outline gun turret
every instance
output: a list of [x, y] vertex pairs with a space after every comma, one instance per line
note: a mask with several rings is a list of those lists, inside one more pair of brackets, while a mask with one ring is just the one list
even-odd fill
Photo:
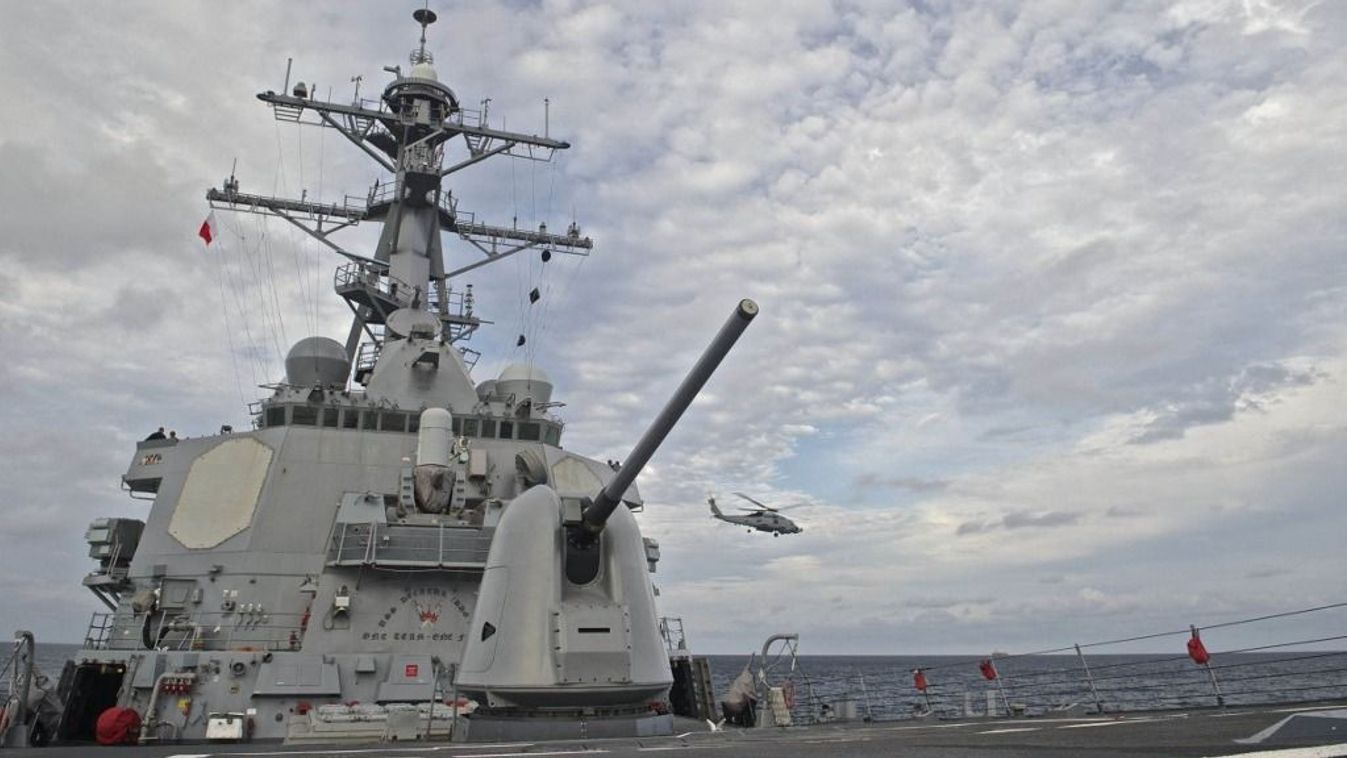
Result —
[[572, 538], [580, 544], [590, 544], [601, 534], [608, 519], [621, 501], [622, 496], [678, 421], [714, 371], [758, 312], [758, 305], [750, 299], [743, 299], [661, 411], [644, 433], [615, 475], [589, 506], [584, 509], [579, 527], [573, 531]]
[[[551, 720], [561, 713], [588, 713], [599, 708], [615, 714], [647, 713], [649, 702], [666, 698], [673, 680], [660, 632], [653, 585], [650, 580], [649, 545], [641, 536], [635, 517], [620, 506], [623, 495], [759, 310], [752, 300], [743, 300], [613, 476], [593, 501], [564, 498], [546, 484], [530, 487], [513, 499], [496, 526], [456, 683], [459, 691], [486, 704], [474, 714], [472, 731], [483, 734], [504, 734], [490, 720], [508, 724], [540, 714]], [[630, 723], [630, 734], [671, 733], [672, 723], [661, 727], [655, 714]]]

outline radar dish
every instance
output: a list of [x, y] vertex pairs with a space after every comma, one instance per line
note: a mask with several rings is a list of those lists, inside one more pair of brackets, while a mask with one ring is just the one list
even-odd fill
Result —
[[431, 313], [416, 309], [404, 308], [395, 311], [387, 317], [386, 329], [398, 338], [406, 338], [410, 336], [426, 338], [433, 338], [438, 335], [440, 329], [438, 319]]
[[432, 11], [427, 8], [417, 9], [413, 14], [413, 18], [424, 27], [436, 21], [438, 16]]

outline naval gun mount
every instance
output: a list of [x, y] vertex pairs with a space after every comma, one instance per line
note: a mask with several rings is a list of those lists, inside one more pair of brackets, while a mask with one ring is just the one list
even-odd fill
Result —
[[458, 690], [484, 704], [454, 736], [459, 740], [641, 736], [672, 733], [672, 716], [652, 711], [652, 703], [662, 700], [674, 680], [662, 641], [644, 544], [633, 514], [619, 505], [625, 492], [759, 310], [751, 299], [740, 303], [608, 484], [592, 499], [563, 498], [547, 485], [536, 485], [515, 498], [497, 526], [481, 582], [479, 598], [455, 684]]

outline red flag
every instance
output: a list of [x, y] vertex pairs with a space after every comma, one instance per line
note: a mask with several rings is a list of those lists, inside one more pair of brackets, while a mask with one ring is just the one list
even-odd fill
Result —
[[997, 671], [991, 659], [983, 659], [979, 664], [979, 668], [982, 675], [986, 680], [996, 680], [998, 675]]
[[216, 222], [213, 210], [202, 223], [198, 232], [198, 236], [202, 238], [207, 246], [211, 243], [216, 235]]
[[1210, 656], [1201, 640], [1197, 629], [1193, 628], [1191, 637], [1187, 643], [1187, 650], [1190, 657], [1197, 665], [1206, 665], [1210, 659]]

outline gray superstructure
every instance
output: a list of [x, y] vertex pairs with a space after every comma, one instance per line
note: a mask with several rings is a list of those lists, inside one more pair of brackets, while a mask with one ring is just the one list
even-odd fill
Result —
[[[457, 289], [457, 276], [523, 251], [587, 254], [592, 244], [574, 224], [562, 234], [487, 225], [459, 210], [444, 177], [494, 155], [545, 159], [566, 142], [492, 129], [437, 78], [424, 38], [435, 14], [421, 10], [422, 38], [406, 73], [397, 68], [378, 103], [317, 101], [304, 83], [258, 94], [279, 120], [334, 128], [388, 172], [363, 198], [334, 205], [244, 193], [235, 176], [207, 194], [211, 207], [274, 216], [303, 229], [345, 259], [333, 282], [354, 315], [345, 341], [308, 337], [290, 349], [285, 378], [257, 407], [253, 429], [191, 439], [140, 442], [123, 480], [132, 496], [154, 500], [146, 520], [100, 519], [87, 534], [97, 566], [84, 582], [109, 608], [93, 618], [86, 645], [65, 675], [66, 704], [57, 739], [92, 740], [98, 716], [114, 706], [140, 714], [139, 740], [280, 739], [316, 741], [444, 737], [453, 721], [457, 739], [668, 733], [671, 721], [658, 708], [672, 681], [650, 585], [659, 546], [642, 536], [631, 512], [643, 506], [633, 478], [757, 310], [744, 300], [624, 467], [564, 450], [552, 382], [538, 366], [514, 363], [486, 382], [470, 378], [475, 355], [461, 344], [480, 326], [470, 286]], [[377, 248], [368, 256], [343, 249], [330, 234], [369, 221], [384, 224]], [[441, 249], [442, 231], [473, 245], [483, 257], [447, 271]]]

